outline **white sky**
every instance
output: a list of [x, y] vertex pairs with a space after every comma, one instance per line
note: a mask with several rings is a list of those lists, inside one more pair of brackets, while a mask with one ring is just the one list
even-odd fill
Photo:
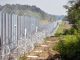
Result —
[[31, 5], [35, 5], [40, 8], [44, 11], [50, 14], [61, 15], [66, 15], [66, 9], [62, 7], [64, 6], [62, 5], [66, 5], [68, 1], [69, 0], [0, 0], [0, 5], [11, 4], [21, 4], [26, 5], [24, 4], [28, 5], [26, 4]]

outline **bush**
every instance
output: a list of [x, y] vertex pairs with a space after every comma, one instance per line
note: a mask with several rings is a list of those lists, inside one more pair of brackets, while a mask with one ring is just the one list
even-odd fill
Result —
[[61, 33], [57, 33], [56, 32], [55, 37], [59, 37], [63, 34]]
[[80, 39], [78, 35], [77, 36], [75, 35], [69, 35], [65, 36], [62, 40], [60, 40], [56, 47], [56, 49], [59, 53], [60, 52], [62, 60], [80, 60]]
[[72, 28], [68, 30], [64, 30], [63, 36], [64, 35], [73, 35], [78, 33], [78, 31], [74, 28], [72, 26]]

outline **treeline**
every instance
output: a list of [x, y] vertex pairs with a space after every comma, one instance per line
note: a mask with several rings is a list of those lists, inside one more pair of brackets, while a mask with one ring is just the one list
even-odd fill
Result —
[[33, 5], [34, 6], [27, 5], [13, 4], [8, 4], [1, 6], [0, 4], [0, 11], [14, 14], [21, 16], [24, 16], [22, 15], [26, 16], [30, 16], [39, 18], [41, 20], [50, 20], [48, 21], [52, 20], [51, 21], [57, 20], [56, 19], [55, 15], [52, 15], [45, 12], [38, 7], [37, 7]]

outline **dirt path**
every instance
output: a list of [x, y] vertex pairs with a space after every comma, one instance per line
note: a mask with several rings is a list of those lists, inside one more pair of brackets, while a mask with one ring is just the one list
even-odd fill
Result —
[[[53, 50], [53, 48], [57, 43], [59, 41], [58, 37], [52, 37], [54, 36], [50, 37], [47, 37], [44, 42], [44, 43], [37, 45], [33, 51], [27, 54], [25, 54], [26, 59], [24, 60], [59, 60], [57, 59], [61, 56], [60, 55], [57, 51]], [[64, 21], [62, 24], [62, 26], [58, 28], [64, 30], [65, 29], [69, 29], [71, 27], [67, 21]], [[54, 59], [51, 59], [52, 58]]]
[[26, 55], [27, 56], [27, 60], [47, 60], [50, 56], [50, 55], [54, 54], [52, 55], [59, 54], [58, 52], [52, 50], [53, 46], [58, 42], [56, 38], [54, 37], [48, 37], [50, 38], [46, 38], [48, 39], [43, 43], [37, 46], [36, 47], [33, 51]]

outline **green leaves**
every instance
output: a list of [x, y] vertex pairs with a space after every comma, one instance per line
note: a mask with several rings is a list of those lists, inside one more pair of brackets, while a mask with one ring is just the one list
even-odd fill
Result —
[[79, 25], [80, 27], [80, 1], [76, 3], [69, 8], [71, 9], [68, 9], [68, 17], [71, 23], [76, 24], [74, 25], [78, 28], [76, 29], [80, 29]]
[[[80, 44], [80, 39], [78, 35], [65, 35], [67, 36], [63, 36], [65, 37], [58, 42], [60, 43], [58, 43], [56, 48], [58, 52], [59, 51], [60, 52], [62, 59], [67, 60], [74, 60], [75, 57], [75, 60], [78, 58], [73, 56], [77, 56], [75, 55], [80, 54], [80, 46], [79, 48]], [[78, 52], [78, 53], [77, 54], [77, 52]]]

